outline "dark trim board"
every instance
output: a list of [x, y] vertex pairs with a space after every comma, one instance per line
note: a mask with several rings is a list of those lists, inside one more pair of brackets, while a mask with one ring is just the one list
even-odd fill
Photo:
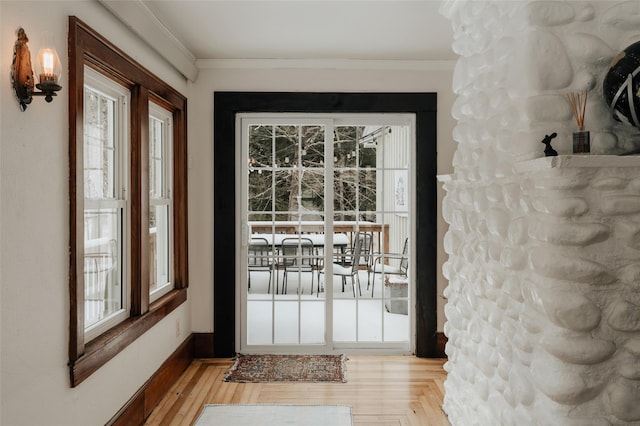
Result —
[[194, 358], [214, 358], [214, 342], [213, 333], [193, 333], [194, 343]]
[[339, 113], [414, 113], [416, 117], [416, 202], [416, 230], [415, 241], [417, 265], [416, 274], [416, 355], [422, 357], [438, 357], [437, 349], [436, 220], [437, 216], [436, 195], [436, 141], [437, 95], [433, 93], [323, 93], [281, 92], [214, 92], [214, 328], [214, 353], [216, 357], [230, 357], [235, 355], [235, 238], [236, 221], [235, 194], [235, 114], [246, 112]]
[[438, 332], [437, 334], [437, 338], [436, 357], [441, 358], [447, 358], [446, 351], [446, 346], [448, 339], [444, 333], [442, 332]]

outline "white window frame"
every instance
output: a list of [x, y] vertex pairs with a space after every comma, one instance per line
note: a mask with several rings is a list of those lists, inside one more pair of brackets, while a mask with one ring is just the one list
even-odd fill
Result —
[[122, 308], [85, 329], [85, 340], [89, 341], [125, 320], [129, 317], [131, 302], [130, 298], [131, 288], [127, 261], [130, 244], [128, 229], [130, 229], [130, 204], [127, 199], [130, 174], [128, 156], [130, 142], [129, 137], [130, 107], [130, 91], [124, 87], [85, 65], [84, 74], [84, 86], [114, 101], [115, 105], [114, 120], [114, 146], [115, 150], [114, 199], [84, 199], [84, 211], [102, 208], [120, 209], [121, 213], [119, 234], [121, 239], [121, 243], [118, 248], [118, 255], [122, 302]]
[[163, 144], [162, 162], [163, 192], [162, 197], [158, 198], [153, 198], [149, 194], [149, 209], [159, 206], [167, 206], [167, 227], [168, 235], [167, 248], [168, 254], [167, 265], [167, 279], [165, 283], [152, 291], [150, 282], [150, 302], [153, 302], [174, 289], [173, 266], [173, 190], [173, 125], [173, 117], [171, 112], [152, 102], [149, 102], [149, 114], [150, 120], [155, 119], [163, 122], [163, 130], [162, 134]]

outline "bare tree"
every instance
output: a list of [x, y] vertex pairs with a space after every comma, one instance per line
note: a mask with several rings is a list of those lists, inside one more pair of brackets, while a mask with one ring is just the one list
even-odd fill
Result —
[[337, 219], [354, 219], [359, 211], [374, 211], [376, 182], [375, 171], [375, 149], [361, 147], [359, 143], [363, 128], [359, 126], [338, 126], [334, 128], [333, 147], [333, 158], [326, 159], [324, 127], [316, 125], [296, 126], [257, 125], [250, 128], [249, 149], [249, 212], [264, 212], [260, 214], [253, 214], [252, 219], [292, 220], [302, 214], [324, 211], [325, 187], [325, 163], [332, 160], [334, 168], [334, 207]]

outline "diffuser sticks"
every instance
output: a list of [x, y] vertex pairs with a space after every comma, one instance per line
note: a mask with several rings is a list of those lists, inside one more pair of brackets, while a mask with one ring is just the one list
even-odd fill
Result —
[[579, 92], [571, 92], [567, 94], [567, 97], [571, 106], [574, 117], [578, 126], [579, 131], [584, 131], [584, 123], [586, 108], [587, 99], [588, 95], [587, 91], [581, 91]]

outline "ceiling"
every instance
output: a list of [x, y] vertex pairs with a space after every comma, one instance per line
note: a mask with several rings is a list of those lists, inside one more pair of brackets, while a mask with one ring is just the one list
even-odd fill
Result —
[[[163, 28], [165, 38], [172, 38], [193, 60], [234, 59], [393, 60], [416, 61], [451, 60], [456, 58], [452, 50], [452, 31], [450, 22], [438, 12], [442, 0], [258, 0], [138, 0], [132, 1], [98, 0], [138, 34], [148, 25], [140, 21], [143, 16], [147, 23]], [[142, 35], [149, 42], [158, 41], [158, 36]], [[155, 48], [162, 53], [163, 47]]]

